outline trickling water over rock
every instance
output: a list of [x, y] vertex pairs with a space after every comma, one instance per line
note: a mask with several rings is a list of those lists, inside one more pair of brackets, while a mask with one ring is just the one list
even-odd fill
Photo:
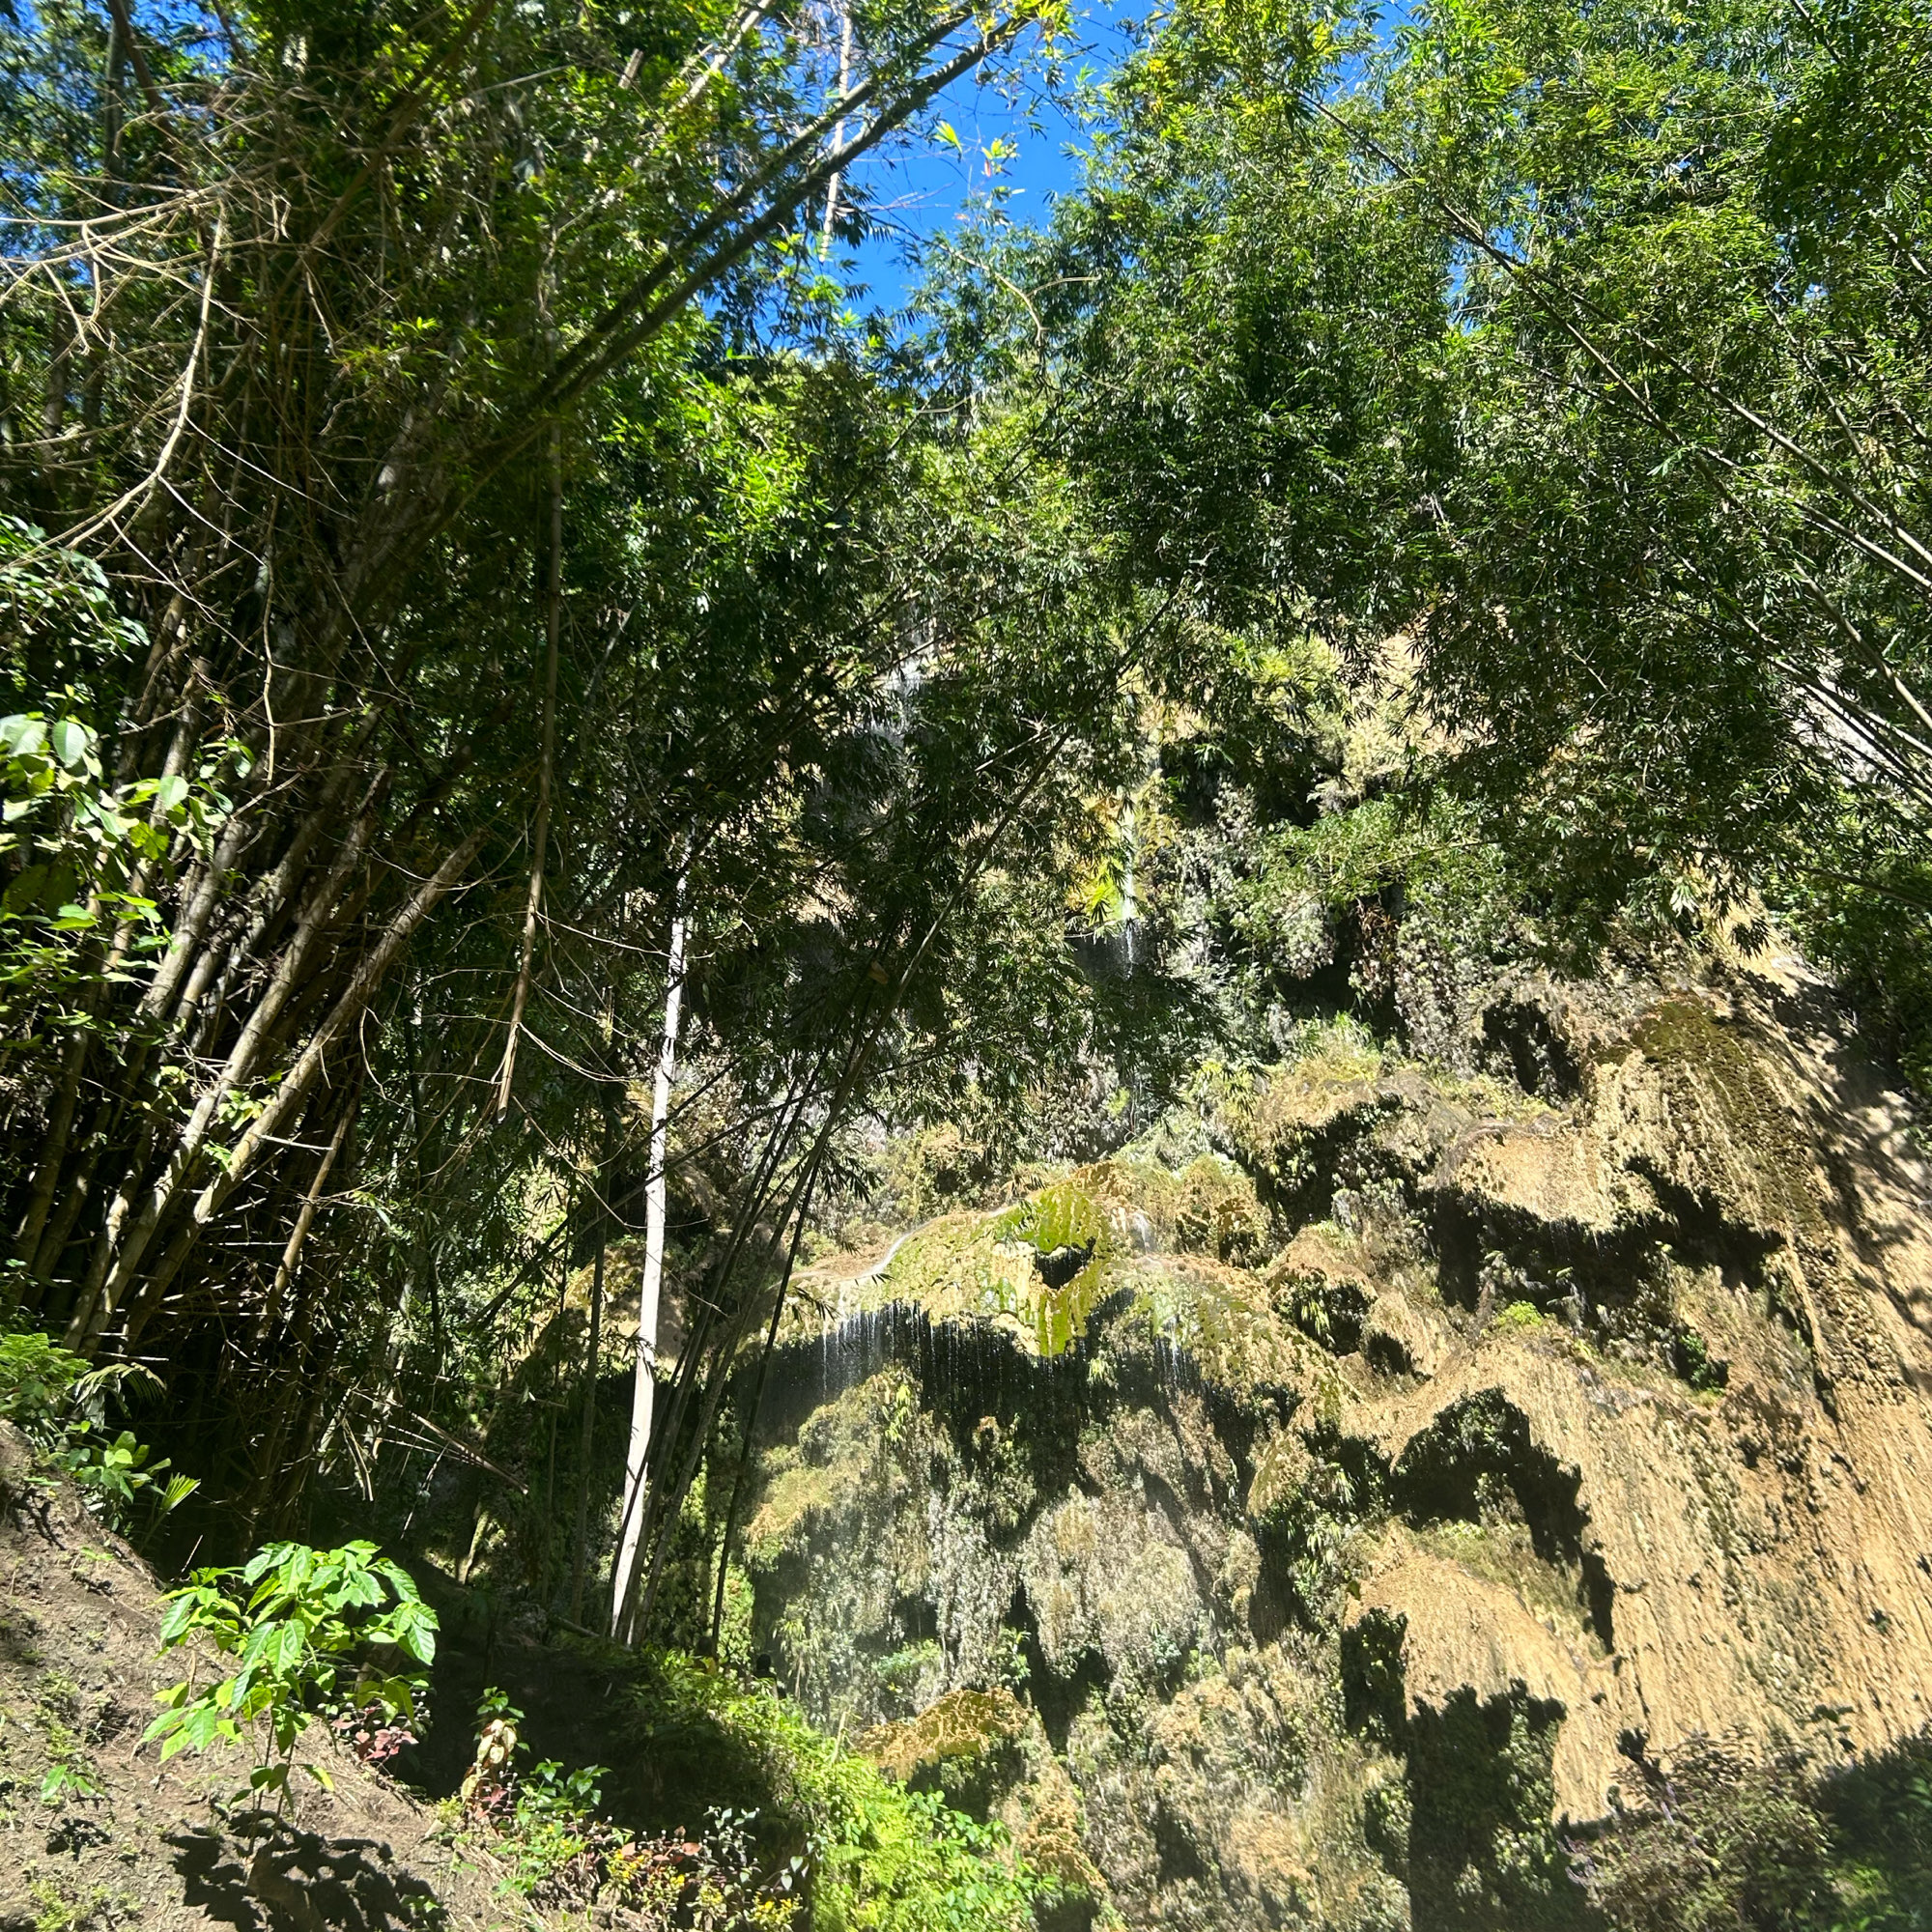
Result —
[[887, 1264], [848, 1257], [807, 1278], [764, 1414], [759, 1493], [746, 1537], [758, 1639], [810, 1710], [907, 1776], [1009, 1821], [1034, 1854], [1137, 1925], [1527, 1926], [1574, 1923], [1581, 1904], [1552, 1822], [1583, 1828], [1699, 1734], [1761, 1754], [1799, 1745], [1821, 1773], [1881, 1752], [1932, 1721], [1932, 1185], [1907, 1146], [1905, 1105], [1857, 1055], [1829, 998], [1797, 973], [1580, 990], [1522, 980], [1468, 1020], [1466, 1047], [1495, 1071], [1456, 1075], [1359, 1049], [1309, 1059], [1221, 1093], [1207, 1123], [1220, 1150], [1178, 1170], [1125, 1157], [1071, 1173], [1037, 1223], [1058, 1229], [1084, 1200], [1098, 1231], [1078, 1311], [1039, 1306], [1056, 1289], [1026, 1264], [1025, 1214], [945, 1216], [896, 1245]]

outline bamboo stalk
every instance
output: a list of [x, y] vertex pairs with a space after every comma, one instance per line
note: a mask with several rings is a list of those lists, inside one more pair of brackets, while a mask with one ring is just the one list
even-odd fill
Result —
[[452, 889], [483, 844], [487, 832], [479, 827], [454, 847], [388, 925], [377, 947], [359, 964], [350, 983], [312, 1037], [266, 1109], [252, 1122], [232, 1151], [222, 1174], [207, 1187], [195, 1206], [195, 1223], [204, 1226], [254, 1164], [263, 1147], [284, 1128], [323, 1070], [327, 1051], [362, 1009], [406, 943], [438, 902]]
[[587, 1557], [588, 1510], [591, 1485], [600, 1356], [607, 1243], [600, 1236], [595, 1256], [590, 1297], [588, 1331], [585, 1353], [584, 1391], [579, 1444], [579, 1477], [569, 1613], [573, 1622], [582, 1623], [583, 1590]]
[[[482, 845], [486, 833], [480, 827], [459, 843], [397, 913], [271, 1096], [230, 1151], [224, 1170], [203, 1189], [192, 1208], [185, 1244], [170, 1250], [150, 1288], [164, 1288], [197, 1236], [250, 1170], [265, 1145], [288, 1125], [321, 1073], [329, 1048], [361, 1010], [391, 963], [427, 914], [454, 885]], [[112, 1265], [90, 1289], [70, 1323], [71, 1346], [93, 1347], [112, 1319], [166, 1209], [180, 1199], [190, 1178], [189, 1132], [185, 1131], [162, 1176], [142, 1205], [137, 1224], [110, 1256]], [[214, 1104], [198, 1105], [193, 1122], [200, 1125], [193, 1154], [206, 1145]]]
[[[222, 1100], [254, 1074], [262, 1045], [313, 956], [327, 913], [361, 854], [373, 830], [373, 802], [384, 775], [380, 772], [333, 867], [309, 900], [291, 942], [217, 1075], [204, 1089], [177, 1139], [162, 1172], [136, 1205], [139, 1178], [131, 1175], [110, 1208], [94, 1261], [69, 1328], [76, 1347], [96, 1340], [128, 1287], [162, 1218], [183, 1193], [213, 1132]], [[285, 1087], [270, 1108], [284, 1114], [289, 1095]]]
[[538, 920], [542, 901], [552, 797], [562, 593], [563, 512], [560, 428], [553, 422], [550, 444], [550, 545], [546, 605], [546, 671], [540, 731], [538, 796], [532, 838], [532, 854], [518, 969], [506, 1044], [498, 1077], [497, 1109], [499, 1120], [507, 1115], [511, 1098], [517, 1052], [529, 994]]
[[342, 1110], [330, 1141], [318, 1163], [316, 1172], [289, 1237], [255, 1327], [254, 1339], [258, 1348], [268, 1341], [305, 1241], [316, 1217], [321, 1197], [336, 1160], [346, 1141], [356, 1111], [358, 1093], [354, 1090]]

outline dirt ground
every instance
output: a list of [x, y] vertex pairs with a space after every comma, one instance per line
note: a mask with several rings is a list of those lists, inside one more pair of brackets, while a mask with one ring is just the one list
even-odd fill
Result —
[[[387, 1932], [442, 1925], [455, 1932], [544, 1927], [546, 1920], [501, 1888], [505, 1868], [473, 1844], [455, 1844], [435, 1808], [337, 1747], [320, 1723], [305, 1738], [302, 1755], [325, 1768], [333, 1791], [298, 1775], [295, 1816], [276, 1832], [236, 1801], [249, 1770], [242, 1749], [180, 1754], [164, 1767], [140, 1738], [155, 1710], [155, 1691], [181, 1673], [156, 1657], [159, 1587], [137, 1552], [90, 1516], [71, 1489], [36, 1480], [24, 1440], [0, 1425], [0, 1932], [103, 1932], [138, 1922], [148, 1932], [220, 1926], [257, 1932]], [[460, 1721], [433, 1757], [440, 1782], [453, 1785], [469, 1756]], [[502, 1660], [512, 1682], [526, 1678], [526, 1645], [511, 1641]]]

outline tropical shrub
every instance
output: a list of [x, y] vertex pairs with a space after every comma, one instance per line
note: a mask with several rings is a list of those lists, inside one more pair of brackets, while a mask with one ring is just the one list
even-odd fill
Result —
[[524, 1716], [499, 1690], [490, 1689], [478, 1707], [479, 1733], [474, 1765], [462, 1786], [461, 1803], [474, 1826], [490, 1833], [494, 1850], [510, 1863], [509, 1889], [542, 1907], [582, 1909], [602, 1899], [628, 1908], [649, 1932], [699, 1927], [704, 1932], [783, 1932], [793, 1921], [799, 1900], [792, 1895], [804, 1865], [797, 1857], [763, 1869], [751, 1841], [756, 1815], [714, 1806], [700, 1834], [688, 1839], [683, 1832], [640, 1837], [624, 1833], [599, 1815], [605, 1768], [591, 1765], [569, 1773], [554, 1759], [521, 1770], [516, 1760], [528, 1749], [519, 1735]]
[[154, 1380], [151, 1372], [137, 1364], [120, 1363], [96, 1368], [36, 1330], [0, 1334], [0, 1416], [15, 1425], [47, 1463], [75, 1483], [95, 1513], [117, 1528], [127, 1528], [138, 1497], [150, 1494], [163, 1514], [175, 1508], [198, 1488], [198, 1480], [177, 1473], [162, 1480], [169, 1459], [151, 1460], [151, 1452], [126, 1428], [109, 1433], [105, 1414], [108, 1398], [131, 1381]]
[[1618, 1809], [1608, 1830], [1594, 1844], [1572, 1847], [1573, 1873], [1612, 1925], [1627, 1932], [1804, 1932], [1832, 1923], [1831, 1832], [1807, 1789], [1804, 1759], [1791, 1753], [1763, 1766], [1748, 1765], [1717, 1742], [1699, 1739], [1685, 1750], [1667, 1776], [1658, 1775], [1646, 1804]]
[[[324, 1551], [292, 1542], [268, 1545], [242, 1567], [198, 1570], [186, 1586], [170, 1593], [159, 1637], [163, 1654], [203, 1641], [236, 1662], [233, 1670], [210, 1688], [198, 1689], [193, 1675], [158, 1693], [163, 1712], [149, 1726], [142, 1742], [160, 1742], [163, 1762], [185, 1747], [201, 1750], [252, 1738], [259, 1755], [248, 1785], [258, 1795], [273, 1791], [278, 1811], [287, 1800], [296, 1748], [317, 1717], [414, 1718], [435, 1650], [437, 1619], [407, 1572], [365, 1541]], [[327, 1774], [312, 1764], [305, 1769], [326, 1788]]]
[[755, 1801], [757, 1810], [738, 1813], [770, 1858], [796, 1856], [810, 1894], [813, 1932], [1021, 1932], [1035, 1923], [1035, 1902], [1049, 1903], [1062, 1889], [1018, 1856], [1004, 1827], [980, 1824], [950, 1807], [939, 1794], [908, 1791], [868, 1761], [820, 1732], [768, 1683], [745, 1687], [689, 1656], [668, 1651], [658, 1655], [638, 1693], [639, 1717], [668, 1785], [701, 1796], [724, 1786]]

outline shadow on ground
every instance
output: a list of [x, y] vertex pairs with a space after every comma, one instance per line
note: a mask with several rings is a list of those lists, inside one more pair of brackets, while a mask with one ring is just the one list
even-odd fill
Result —
[[184, 1885], [185, 1902], [243, 1932], [397, 1932], [432, 1922], [440, 1908], [428, 1885], [394, 1868], [389, 1846], [369, 1838], [331, 1839], [265, 1823], [259, 1830], [185, 1827], [166, 1835], [174, 1868]]

